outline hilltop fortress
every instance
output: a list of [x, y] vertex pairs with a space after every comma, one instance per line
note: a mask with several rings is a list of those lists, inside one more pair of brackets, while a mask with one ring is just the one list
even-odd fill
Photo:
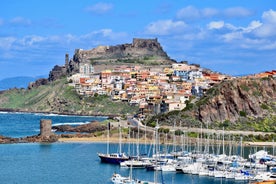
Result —
[[101, 70], [104, 65], [116, 65], [124, 63], [125, 64], [157, 65], [170, 64], [173, 62], [168, 56], [161, 46], [157, 39], [158, 38], [152, 39], [142, 39], [134, 38], [131, 44], [127, 43], [114, 46], [99, 46], [90, 50], [76, 49], [73, 57], [69, 62], [67, 57], [66, 66], [68, 73], [74, 73], [79, 71], [79, 63], [88, 63], [92, 64], [95, 68], [96, 72]]
[[76, 49], [74, 54], [72, 58], [70, 59], [68, 54], [65, 55], [65, 66], [55, 66], [50, 73], [48, 79], [51, 81], [58, 79], [62, 76], [66, 76], [81, 72], [80, 71], [80, 66], [85, 64], [90, 66], [93, 65], [93, 72], [99, 72], [106, 69], [111, 69], [119, 65], [125, 64], [126, 65], [142, 65], [146, 67], [154, 66], [169, 65], [176, 62], [174, 60], [170, 59], [166, 52], [164, 51], [157, 38], [153, 39], [146, 39], [134, 38], [131, 44], [127, 43], [114, 46], [99, 46], [90, 50]]

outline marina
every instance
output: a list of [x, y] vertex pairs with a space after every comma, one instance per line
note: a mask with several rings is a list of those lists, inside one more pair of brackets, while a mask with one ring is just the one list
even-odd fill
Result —
[[[223, 183], [227, 184], [242, 183], [251, 183], [263, 180], [268, 180], [274, 177], [274, 146], [264, 147], [266, 146], [244, 146], [240, 144], [234, 145], [233, 143], [231, 150], [229, 145], [215, 144], [210, 144], [208, 148], [200, 140], [196, 144], [187, 142], [181, 151], [182, 145], [175, 146], [171, 144], [160, 143], [155, 134], [155, 141], [151, 144], [145, 144], [141, 141], [130, 143], [123, 142], [120, 147], [118, 143], [110, 143], [107, 148], [107, 142], [60, 142], [48, 144], [33, 143], [11, 144], [4, 144], [0, 145], [1, 162], [1, 174], [0, 183], [7, 183], [39, 183], [43, 177], [43, 183], [103, 183], [112, 184], [112, 177], [115, 172], [123, 177], [129, 177], [131, 172], [132, 179], [136, 181], [147, 181], [161, 183], [170, 183], [174, 184], [187, 183], [197, 183], [216, 184]], [[82, 117], [18, 113], [0, 113], [0, 131], [12, 136], [20, 137], [14, 130], [34, 130], [30, 134], [37, 133], [40, 118], [52, 118], [54, 124], [70, 123], [91, 121], [94, 117]], [[113, 164], [102, 162], [97, 153], [106, 153], [108, 147], [109, 153], [118, 153], [121, 146], [121, 153], [128, 155], [130, 159], [125, 164]]]

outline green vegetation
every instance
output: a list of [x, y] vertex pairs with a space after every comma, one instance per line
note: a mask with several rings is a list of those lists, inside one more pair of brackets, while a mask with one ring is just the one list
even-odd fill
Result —
[[188, 132], [188, 136], [193, 138], [197, 138], [199, 135], [199, 133], [195, 132]]
[[248, 92], [250, 89], [248, 86], [249, 85], [243, 84], [239, 87], [241, 87], [241, 89]]
[[183, 131], [178, 129], [178, 130], [175, 131], [175, 135], [182, 135], [183, 133]]
[[167, 128], [164, 128], [162, 127], [158, 129], [158, 132], [162, 133], [166, 133], [165, 134], [170, 132], [171, 131]]
[[261, 103], [261, 108], [264, 109], [268, 110], [269, 108], [269, 106], [268, 105], [263, 103], [262, 105]]
[[150, 126], [148, 127], [155, 127], [156, 126], [156, 122], [152, 121], [146, 125]]
[[245, 117], [246, 117], [246, 112], [245, 111], [241, 111], [239, 112], [240, 116]]
[[0, 102], [1, 108], [17, 110], [25, 111], [40, 112], [62, 113], [90, 115], [114, 115], [129, 114], [133, 114], [138, 112], [138, 107], [131, 106], [124, 102], [115, 102], [111, 100], [108, 96], [104, 95], [98, 95], [94, 97], [86, 97], [78, 95], [73, 87], [68, 85], [66, 80], [64, 77], [63, 79], [55, 81], [47, 85], [40, 86], [36, 88], [32, 88], [31, 90], [23, 89], [17, 89], [9, 90], [1, 94], [0, 95]]
[[225, 130], [240, 130], [251, 131], [270, 132], [275, 132], [276, 134], [276, 115], [268, 115], [267, 117], [261, 118], [246, 117], [242, 117], [236, 122], [231, 122], [228, 120], [223, 121], [225, 122], [215, 122], [210, 125], [209, 128], [215, 129], [218, 128], [222, 129], [224, 127]]

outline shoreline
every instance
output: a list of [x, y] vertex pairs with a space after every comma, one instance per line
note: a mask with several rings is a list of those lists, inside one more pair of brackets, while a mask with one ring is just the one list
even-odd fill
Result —
[[112, 119], [112, 118], [120, 116], [121, 115], [112, 114], [108, 115], [104, 114], [83, 114], [64, 112], [60, 113], [62, 112], [57, 112], [41, 111], [33, 111], [18, 109], [2, 108], [0, 108], [0, 112], [5, 113], [31, 113], [46, 114], [51, 115], [49, 114], [60, 115], [77, 116], [88, 116], [103, 117], [107, 117], [107, 119]]
[[[56, 142], [63, 143], [107, 143], [107, 138], [103, 137], [74, 137], [70, 138], [58, 138], [58, 141]], [[243, 146], [264, 146], [273, 147], [273, 143], [274, 144], [276, 145], [276, 143], [272, 142], [251, 142], [245, 141], [247, 142], [243, 142]], [[122, 138], [121, 142], [124, 143], [136, 143], [138, 142], [137, 139], [130, 138], [132, 139], [129, 139], [131, 140]], [[144, 144], [146, 141], [146, 144], [152, 144], [153, 142], [152, 140], [148, 140], [140, 139], [139, 142], [139, 144]], [[117, 137], [115, 138], [109, 138], [109, 143], [119, 143], [119, 141]], [[166, 143], [163, 142], [159, 143], [161, 144], [161, 145]], [[194, 140], [193, 143], [196, 143], [196, 140]], [[170, 142], [166, 144], [173, 144]], [[227, 145], [228, 145], [227, 141], [226, 144]]]
[[[0, 113], [34, 113], [47, 114], [52, 115], [50, 114], [58, 115], [62, 115], [83, 116], [94, 116], [107, 117], [107, 119], [110, 119], [116, 117], [116, 115], [104, 115], [100, 114], [94, 115], [90, 115], [67, 113], [60, 113], [54, 112], [38, 111], [40, 112], [34, 111], [23, 110], [4, 108], [0, 108]], [[108, 138], [99, 136], [89, 137], [78, 137], [72, 136], [74, 137], [59, 137], [57, 141], [58, 142], [86, 142], [90, 143], [97, 142], [106, 143]], [[273, 142], [263, 142], [265, 141], [256, 142], [244, 141], [243, 144], [245, 146], [264, 146], [273, 147], [275, 143]], [[241, 134], [241, 132], [244, 134], [247, 133], [259, 135], [260, 134], [272, 134], [272, 132], [246, 132], [232, 130], [233, 131], [223, 131], [225, 132], [229, 132], [230, 134], [234, 134], [236, 133]], [[132, 138], [132, 140], [126, 140], [126, 136], [122, 139], [122, 143], [137, 143], [138, 141], [137, 140]], [[118, 137], [110, 137], [109, 140], [110, 143], [119, 143]], [[192, 127], [190, 131], [195, 132], [205, 131], [205, 129], [193, 128]], [[126, 120], [122, 121], [121, 119], [121, 125], [124, 127], [128, 126], [128, 121]], [[207, 129], [207, 131], [209, 131], [217, 133], [222, 131], [224, 130]], [[115, 122], [110, 122], [113, 127], [119, 126], [118, 122], [117, 121]], [[145, 142], [144, 138], [141, 138], [139, 142], [141, 144], [144, 144]], [[151, 144], [154, 142], [151, 140], [146, 140], [146, 144]], [[190, 139], [192, 140], [192, 144], [195, 144], [197, 140]], [[161, 143], [159, 144], [164, 144], [164, 142], [160, 141]], [[165, 144], [171, 144], [173, 143], [169, 142]], [[183, 127], [184, 130], [188, 127]], [[238, 144], [236, 141], [235, 143], [231, 143], [234, 144]], [[169, 127], [165, 126], [163, 126], [167, 128]], [[12, 137], [9, 138], [13, 139]], [[227, 142], [224, 143], [228, 144]], [[142, 125], [141, 128], [143, 127]]]

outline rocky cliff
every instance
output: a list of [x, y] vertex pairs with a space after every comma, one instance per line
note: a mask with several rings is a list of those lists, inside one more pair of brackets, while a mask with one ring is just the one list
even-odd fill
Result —
[[267, 78], [263, 79], [238, 79], [230, 81], [225, 81], [220, 84], [209, 90], [205, 97], [204, 97], [196, 103], [196, 107], [193, 112], [196, 118], [203, 122], [207, 123], [216, 122], [214, 121], [222, 122], [227, 120], [232, 122], [236, 122], [240, 117], [244, 117], [248, 116], [253, 117], [263, 117], [271, 113], [275, 113], [276, 99], [276, 80], [272, 78]]
[[191, 102], [187, 102], [186, 108], [181, 111], [173, 111], [166, 114], [161, 114], [156, 117], [152, 117], [147, 121], [150, 123], [158, 118], [161, 125], [164, 124], [172, 125], [175, 121], [179, 127], [180, 125], [190, 127], [200, 127], [200, 126], [212, 128], [220, 128], [224, 127], [230, 129], [246, 130], [265, 131], [276, 131], [276, 78], [270, 78], [255, 79], [245, 78], [239, 78], [232, 80], [227, 80], [220, 83], [209, 89], [204, 96], [197, 101], [193, 100]]

